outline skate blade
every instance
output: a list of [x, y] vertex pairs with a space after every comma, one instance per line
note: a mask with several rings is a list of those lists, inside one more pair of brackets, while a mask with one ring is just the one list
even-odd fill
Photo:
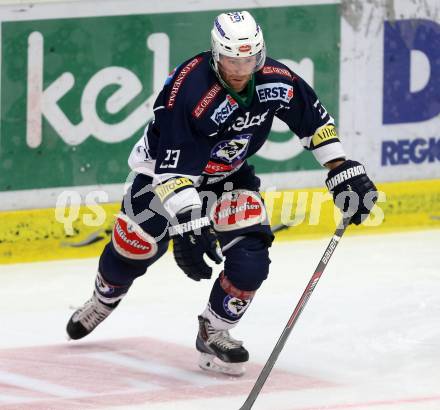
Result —
[[219, 359], [214, 355], [209, 354], [205, 353], [201, 353], [199, 361], [199, 367], [203, 370], [215, 373], [223, 374], [237, 377], [242, 376], [246, 371], [245, 367], [243, 363], [228, 363], [223, 361]]

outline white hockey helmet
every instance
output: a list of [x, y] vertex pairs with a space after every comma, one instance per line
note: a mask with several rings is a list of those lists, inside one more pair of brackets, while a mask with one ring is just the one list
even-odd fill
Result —
[[256, 65], [253, 72], [255, 72], [262, 68], [265, 62], [266, 56], [266, 52], [263, 34], [261, 29], [249, 12], [245, 11], [235, 12], [223, 13], [216, 17], [213, 28], [211, 32], [211, 49], [215, 68], [218, 73], [218, 64], [221, 55], [238, 58], [243, 57], [256, 56]]

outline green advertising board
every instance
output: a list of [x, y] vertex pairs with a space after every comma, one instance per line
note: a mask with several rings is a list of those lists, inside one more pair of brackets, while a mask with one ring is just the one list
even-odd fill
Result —
[[[42, 20], [1, 22], [1, 106], [0, 151], [0, 191], [121, 183], [125, 181], [128, 171], [127, 158], [133, 144], [140, 136], [146, 122], [151, 118], [154, 99], [171, 69], [194, 54], [209, 48], [209, 34], [213, 19], [220, 11], [193, 12], [76, 18], [57, 18]], [[288, 64], [303, 62], [309, 78], [328, 111], [336, 118], [338, 113], [340, 16], [337, 4], [267, 8], [259, 8], [251, 10], [263, 28], [269, 55]], [[279, 124], [270, 135], [270, 150], [263, 151], [252, 159], [260, 173], [281, 172], [316, 169], [320, 167], [310, 154], [292, 146], [293, 135]]]

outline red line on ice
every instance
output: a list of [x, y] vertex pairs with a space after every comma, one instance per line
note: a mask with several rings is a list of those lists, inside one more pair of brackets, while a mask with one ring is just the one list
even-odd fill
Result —
[[[0, 410], [80, 410], [95, 409], [106, 406], [129, 405], [153, 403], [248, 394], [262, 367], [249, 362], [246, 375], [240, 378], [233, 378], [221, 375], [212, 375], [201, 371], [197, 365], [198, 353], [193, 349], [155, 339], [141, 337], [93, 342], [71, 342], [59, 345], [0, 350], [0, 395], [9, 398], [9, 403], [0, 404]], [[266, 392], [335, 387], [335, 384], [293, 373], [274, 369], [265, 387]]]

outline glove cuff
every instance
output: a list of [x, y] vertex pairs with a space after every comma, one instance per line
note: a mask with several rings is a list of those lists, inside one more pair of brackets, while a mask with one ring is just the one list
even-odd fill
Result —
[[353, 160], [347, 160], [336, 167], [332, 169], [328, 172], [328, 176], [325, 182], [328, 189], [331, 193], [334, 188], [340, 184], [353, 178], [362, 175], [366, 175], [366, 172], [364, 166], [358, 162]]
[[191, 210], [176, 216], [178, 224], [171, 225], [169, 229], [169, 233], [170, 237], [178, 235], [182, 235], [188, 232], [193, 231], [199, 231], [206, 226], [210, 226], [210, 219], [206, 216], [192, 219], [192, 214]]

